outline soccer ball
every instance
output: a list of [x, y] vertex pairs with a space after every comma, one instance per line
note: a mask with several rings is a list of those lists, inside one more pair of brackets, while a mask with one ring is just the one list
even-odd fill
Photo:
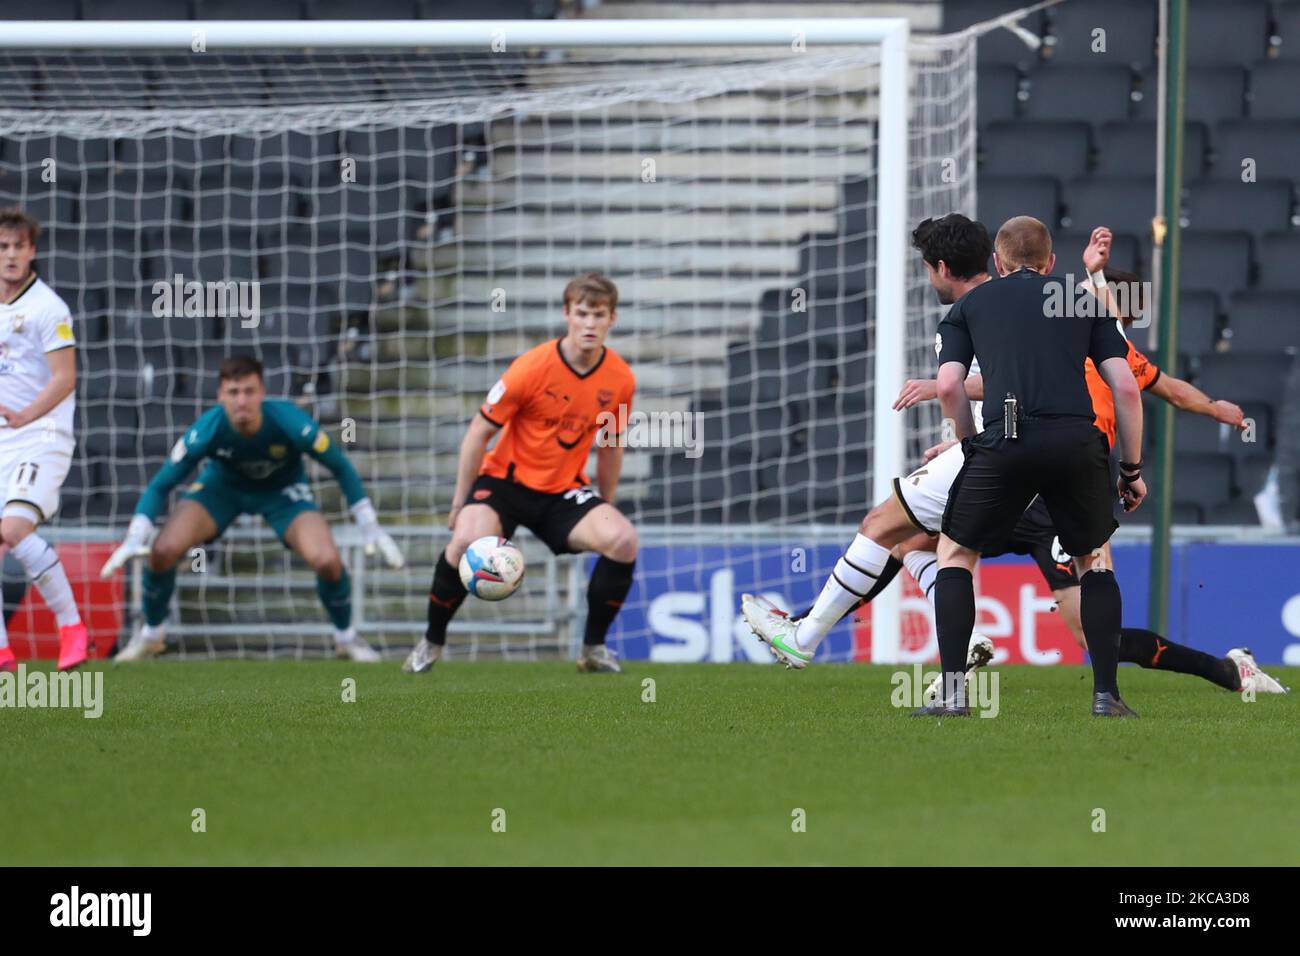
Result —
[[459, 573], [462, 583], [471, 594], [483, 600], [496, 601], [505, 599], [516, 591], [524, 577], [525, 565], [522, 553], [512, 542], [503, 537], [485, 536], [471, 543], [459, 561]]

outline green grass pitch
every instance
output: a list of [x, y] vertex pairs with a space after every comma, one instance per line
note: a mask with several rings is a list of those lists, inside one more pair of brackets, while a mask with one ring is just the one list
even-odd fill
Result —
[[[1123, 667], [1120, 682], [1141, 721], [1100, 721], [1089, 718], [1090, 680], [1082, 667], [1001, 668], [1001, 713], [996, 719], [915, 720], [890, 705], [892, 667], [821, 665], [797, 674], [773, 667], [628, 663], [623, 675], [578, 675], [570, 663], [443, 663], [421, 677], [401, 674], [395, 662], [370, 666], [334, 661], [161, 663], [105, 669], [103, 717], [94, 720], [68, 710], [0, 709], [0, 756], [9, 826], [0, 847], [0, 864], [968, 864], [1300, 864], [1300, 818], [1295, 809], [1295, 769], [1300, 763], [1300, 693], [1248, 702], [1196, 679]], [[1282, 682], [1300, 686], [1300, 669], [1277, 669]], [[345, 677], [356, 679], [356, 702], [343, 702]], [[206, 832], [192, 832], [195, 808], [205, 811]], [[646, 677], [654, 678], [655, 703], [642, 702]], [[497, 809], [504, 810], [505, 833], [492, 829]]]

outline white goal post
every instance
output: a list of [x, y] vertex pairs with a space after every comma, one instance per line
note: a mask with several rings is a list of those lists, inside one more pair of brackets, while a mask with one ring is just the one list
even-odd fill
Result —
[[[929, 204], [916, 200], [939, 176], [928, 169], [950, 155], [909, 156], [909, 140], [915, 142], [916, 44], [905, 18], [798, 19], [435, 21], [277, 21], [11, 22], [0, 33], [0, 54], [38, 57], [81, 51], [128, 57], [135, 53], [178, 54], [248, 51], [351, 51], [355, 50], [454, 51], [480, 55], [509, 51], [624, 50], [672, 49], [771, 51], [774, 55], [858, 46], [879, 51], [869, 68], [874, 72], [873, 137], [859, 175], [873, 179], [869, 216], [870, 279], [838, 276], [841, 285], [865, 282], [871, 328], [867, 376], [871, 392], [864, 421], [870, 420], [871, 503], [886, 499], [892, 492], [891, 479], [906, 472], [919, 430], [891, 408], [906, 376], [918, 373], [918, 314], [935, 315], [930, 301], [918, 306], [915, 265], [908, 240], [913, 218], [956, 210], [973, 215], [974, 42], [969, 38], [953, 45], [962, 60], [948, 69], [964, 78], [953, 87], [953, 130], [944, 133], [961, 150], [958, 185], [935, 187]], [[890, 588], [873, 602], [871, 658], [884, 663], [899, 658], [900, 588]], [[555, 89], [566, 83], [604, 124], [623, 123], [614, 106], [624, 94], [584, 85], [576, 71], [555, 82]], [[64, 136], [80, 122], [95, 131], [101, 109], [62, 109], [48, 128]], [[119, 130], [109, 120], [99, 135], [154, 135], [119, 131], [149, 127], [146, 110], [122, 109]], [[644, 542], [676, 540], [704, 526], [696, 524], [643, 531]], [[202, 124], [191, 129], [182, 111], [163, 107], [152, 110], [187, 136], [203, 133]], [[840, 523], [833, 529], [811, 520], [808, 541], [822, 542], [853, 531]], [[0, 104], [0, 136], [23, 128], [23, 117]], [[237, 129], [241, 121], [238, 108], [214, 106], [224, 125]], [[430, 564], [407, 571], [412, 589], [422, 593]], [[642, 288], [658, 280], [658, 265], [635, 266]], [[755, 522], [753, 527], [729, 528], [728, 534], [747, 534], [758, 543], [767, 530]], [[391, 388], [381, 371], [374, 373], [373, 394], [381, 401]], [[546, 117], [553, 105], [529, 101], [518, 109]], [[710, 94], [651, 89], [647, 96], [703, 97]], [[378, 105], [359, 102], [340, 105], [340, 112], [373, 108], [377, 115], [386, 115]], [[559, 256], [545, 271], [548, 278], [571, 273]], [[439, 100], [428, 112], [446, 123], [450, 100]], [[413, 100], [400, 103], [405, 116], [415, 115], [428, 104]], [[419, 505], [410, 529], [427, 529], [426, 511]], [[757, 233], [735, 241], [761, 247], [765, 239]], [[464, 247], [438, 261], [468, 261]], [[293, 107], [286, 107], [285, 130], [295, 130]], [[128, 515], [113, 513], [111, 524], [124, 528]], [[716, 243], [724, 259], [729, 245], [725, 237]], [[403, 379], [400, 389], [421, 388]], [[628, 85], [647, 82], [639, 73]], [[920, 431], [933, 432], [933, 418]], [[310, 122], [325, 123], [316, 112]]]

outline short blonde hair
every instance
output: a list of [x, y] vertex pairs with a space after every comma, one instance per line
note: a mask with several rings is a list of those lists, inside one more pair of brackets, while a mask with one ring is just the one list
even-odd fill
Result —
[[616, 311], [618, 302], [618, 290], [616, 285], [602, 273], [590, 272], [572, 278], [564, 289], [564, 307], [585, 301], [597, 305], [607, 303], [611, 312]]
[[1045, 270], [1052, 254], [1052, 241], [1048, 229], [1041, 221], [1029, 216], [1018, 216], [1006, 221], [998, 231], [994, 245], [995, 250], [1003, 267], [1012, 270], [1027, 266]]

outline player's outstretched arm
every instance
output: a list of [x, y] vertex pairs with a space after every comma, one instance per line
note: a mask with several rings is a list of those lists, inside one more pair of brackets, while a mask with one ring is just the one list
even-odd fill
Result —
[[456, 518], [465, 503], [470, 489], [479, 473], [489, 444], [502, 427], [480, 414], [476, 414], [468, 426], [460, 447], [456, 483], [449, 512], [448, 526], [454, 529]]
[[312, 427], [300, 426], [293, 433], [299, 435], [306, 446], [304, 450], [333, 473], [349, 505], [349, 509], [362, 534], [364, 551], [368, 556], [379, 552], [390, 568], [399, 569], [405, 565], [404, 557], [390, 535], [380, 527], [376, 510], [366, 494], [361, 478], [349, 458], [328, 436], [315, 421], [307, 418]]
[[1244, 411], [1234, 403], [1224, 400], [1214, 400], [1189, 383], [1166, 373], [1161, 375], [1150, 387], [1148, 391], [1180, 409], [1211, 418], [1220, 423], [1230, 425], [1238, 429], [1245, 429]]
[[109, 578], [128, 561], [147, 556], [154, 533], [155, 518], [164, 508], [171, 491], [186, 479], [202, 459], [206, 456], [212, 431], [211, 424], [205, 415], [177, 441], [169, 455], [168, 460], [152, 479], [138, 502], [124, 541], [110, 556], [101, 569], [100, 576], [105, 579]]

